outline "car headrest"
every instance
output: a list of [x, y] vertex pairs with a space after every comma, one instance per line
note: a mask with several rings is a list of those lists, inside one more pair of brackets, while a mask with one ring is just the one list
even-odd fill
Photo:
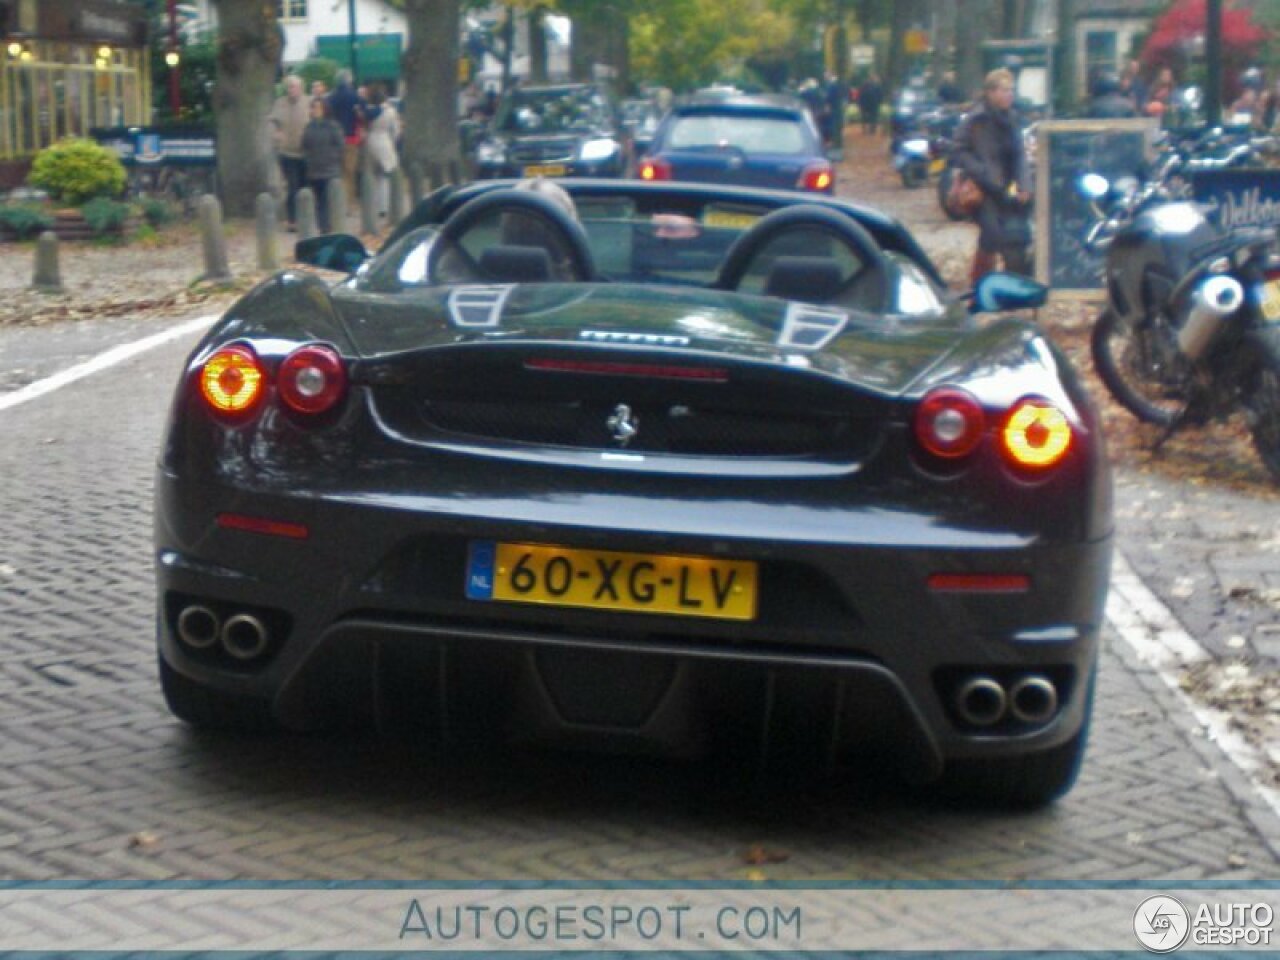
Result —
[[765, 295], [803, 302], [822, 303], [832, 300], [841, 290], [843, 277], [841, 269], [835, 260], [825, 257], [778, 256], [773, 262], [767, 276], [764, 289]]
[[539, 246], [496, 245], [483, 250], [479, 260], [479, 269], [485, 281], [502, 283], [531, 283], [546, 282], [552, 279], [552, 263], [548, 251]]

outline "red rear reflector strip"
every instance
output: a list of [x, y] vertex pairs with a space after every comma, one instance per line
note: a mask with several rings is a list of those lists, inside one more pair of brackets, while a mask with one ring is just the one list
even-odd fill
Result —
[[276, 536], [292, 539], [308, 539], [310, 530], [304, 525], [232, 513], [219, 513], [216, 519], [217, 525], [222, 528]]
[[728, 372], [724, 368], [601, 361], [581, 361], [544, 358], [533, 358], [525, 361], [525, 368], [533, 370], [613, 376], [644, 377], [667, 379], [695, 380], [713, 382], [728, 382]]
[[1024, 593], [1030, 590], [1030, 577], [1022, 574], [938, 574], [929, 575], [928, 586], [930, 590], [937, 592], [1006, 593]]

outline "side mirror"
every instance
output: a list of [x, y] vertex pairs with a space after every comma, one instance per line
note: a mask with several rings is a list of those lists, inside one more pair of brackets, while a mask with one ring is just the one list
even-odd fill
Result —
[[356, 237], [345, 234], [328, 234], [299, 241], [295, 246], [295, 260], [322, 268], [352, 275], [371, 256]]
[[976, 313], [1038, 308], [1046, 303], [1049, 287], [1025, 276], [1009, 273], [997, 272], [987, 274], [980, 279], [973, 292], [973, 301], [971, 312]]
[[1107, 178], [1095, 173], [1087, 173], [1080, 177], [1077, 183], [1078, 192], [1088, 200], [1096, 202], [1106, 197], [1112, 187]]

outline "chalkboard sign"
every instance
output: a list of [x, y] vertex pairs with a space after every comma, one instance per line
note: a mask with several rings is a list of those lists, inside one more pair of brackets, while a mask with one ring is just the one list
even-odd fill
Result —
[[1154, 119], [1120, 119], [1112, 120], [1063, 120], [1040, 123], [1036, 136], [1036, 225], [1035, 258], [1037, 279], [1051, 287], [1055, 296], [1097, 297], [1103, 287], [1103, 260], [1085, 250], [1084, 239], [1095, 218], [1089, 202], [1079, 194], [1078, 181], [1084, 173], [1097, 173], [1113, 181], [1122, 177], [1140, 177], [1158, 123]]

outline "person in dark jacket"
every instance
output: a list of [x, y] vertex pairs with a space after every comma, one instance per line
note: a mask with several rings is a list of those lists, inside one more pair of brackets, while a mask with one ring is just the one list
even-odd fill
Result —
[[351, 71], [345, 69], [337, 71], [336, 87], [327, 97], [333, 119], [339, 124], [343, 131], [345, 139], [342, 170], [348, 199], [353, 201], [357, 194], [357, 174], [363, 137], [362, 120], [363, 102], [353, 85]]
[[865, 134], [873, 135], [877, 133], [880, 115], [884, 97], [884, 92], [877, 73], [873, 70], [859, 88], [857, 102]]
[[1013, 110], [1014, 82], [1011, 71], [997, 68], [986, 76], [981, 105], [970, 113], [957, 132], [952, 162], [970, 176], [986, 195], [975, 217], [979, 230], [978, 247], [971, 267], [970, 280], [975, 284], [985, 274], [995, 269], [998, 257], [1004, 260], [1004, 269], [1014, 273], [1029, 274], [1031, 180], [1019, 120]]
[[1138, 116], [1138, 111], [1133, 101], [1122, 92], [1120, 79], [1114, 72], [1105, 70], [1095, 75], [1091, 87], [1091, 99], [1085, 113], [1085, 117], [1105, 119], [1134, 118]]
[[[303, 132], [302, 143], [306, 182], [315, 196], [318, 224], [322, 233], [329, 233], [334, 227], [330, 222], [327, 198], [329, 181], [342, 176], [345, 139], [342, 127], [333, 118], [328, 101], [323, 98], [316, 98], [311, 101], [310, 119]], [[338, 224], [335, 228], [341, 230], [344, 225]]]

